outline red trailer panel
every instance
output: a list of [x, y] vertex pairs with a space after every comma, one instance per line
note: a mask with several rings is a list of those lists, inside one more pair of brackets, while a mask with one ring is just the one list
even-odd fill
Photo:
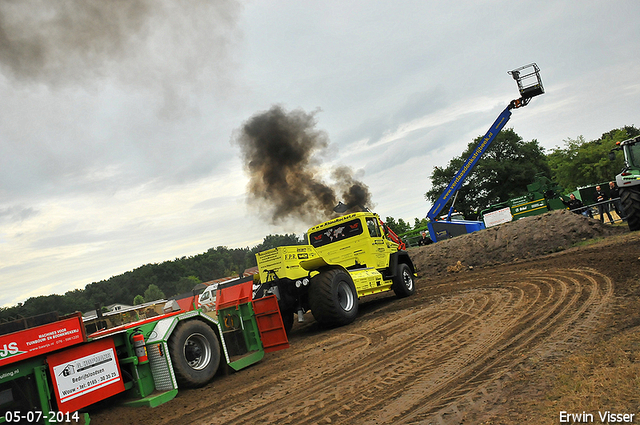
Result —
[[86, 341], [86, 337], [81, 315], [77, 315], [51, 323], [0, 336], [0, 367], [40, 355], [58, 350]]
[[113, 339], [105, 338], [57, 353], [51, 354], [47, 359], [55, 393], [59, 411], [64, 412], [72, 412], [112, 396], [125, 390]]

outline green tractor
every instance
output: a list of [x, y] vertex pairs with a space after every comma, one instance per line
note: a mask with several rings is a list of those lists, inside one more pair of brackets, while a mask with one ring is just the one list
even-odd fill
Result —
[[621, 173], [616, 176], [616, 182], [619, 189], [620, 200], [623, 208], [623, 212], [626, 217], [629, 228], [632, 231], [640, 230], [640, 136], [639, 136], [616, 143], [618, 146], [611, 151], [609, 155], [611, 160], [615, 159], [615, 150], [623, 150], [625, 161], [625, 165]]

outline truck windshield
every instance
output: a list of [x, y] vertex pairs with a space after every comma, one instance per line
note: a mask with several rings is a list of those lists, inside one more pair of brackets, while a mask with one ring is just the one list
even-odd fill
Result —
[[355, 219], [347, 222], [338, 224], [331, 227], [314, 232], [309, 235], [310, 244], [315, 248], [317, 248], [339, 240], [343, 240], [363, 233], [363, 227], [359, 219]]
[[371, 237], [381, 237], [381, 234], [379, 226], [376, 218], [372, 217], [366, 219], [368, 229]]

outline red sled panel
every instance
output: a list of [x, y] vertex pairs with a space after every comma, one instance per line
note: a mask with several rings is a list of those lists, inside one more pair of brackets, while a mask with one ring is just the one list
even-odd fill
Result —
[[290, 347], [280, 312], [277, 299], [275, 295], [270, 296], [258, 299], [252, 301], [253, 308], [265, 353], [273, 352]]
[[244, 279], [246, 281], [240, 281], [231, 285], [226, 285], [220, 284], [216, 294], [216, 310], [219, 310], [231, 307], [237, 307], [241, 304], [245, 304], [252, 301], [253, 293], [253, 278], [252, 277]]

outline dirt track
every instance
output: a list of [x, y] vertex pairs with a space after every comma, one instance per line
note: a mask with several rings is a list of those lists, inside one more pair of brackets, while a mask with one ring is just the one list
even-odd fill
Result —
[[[269, 354], [258, 364], [234, 374], [218, 377], [204, 388], [181, 391], [175, 400], [153, 409], [118, 407], [100, 409], [92, 413], [92, 424], [122, 423], [141, 424], [187, 423], [198, 424], [260, 423], [297, 424], [433, 424], [523, 423], [529, 403], [542, 399], [550, 365], [598, 338], [604, 338], [640, 323], [637, 307], [640, 234], [622, 233], [591, 245], [569, 249], [527, 260], [470, 269], [465, 267], [431, 276], [424, 269], [414, 296], [401, 300], [389, 294], [361, 303], [359, 317], [352, 325], [330, 330], [319, 329], [311, 317], [303, 324], [295, 324], [290, 337], [291, 349]], [[525, 374], [529, 382], [522, 384]], [[427, 254], [415, 251], [416, 256]]]

